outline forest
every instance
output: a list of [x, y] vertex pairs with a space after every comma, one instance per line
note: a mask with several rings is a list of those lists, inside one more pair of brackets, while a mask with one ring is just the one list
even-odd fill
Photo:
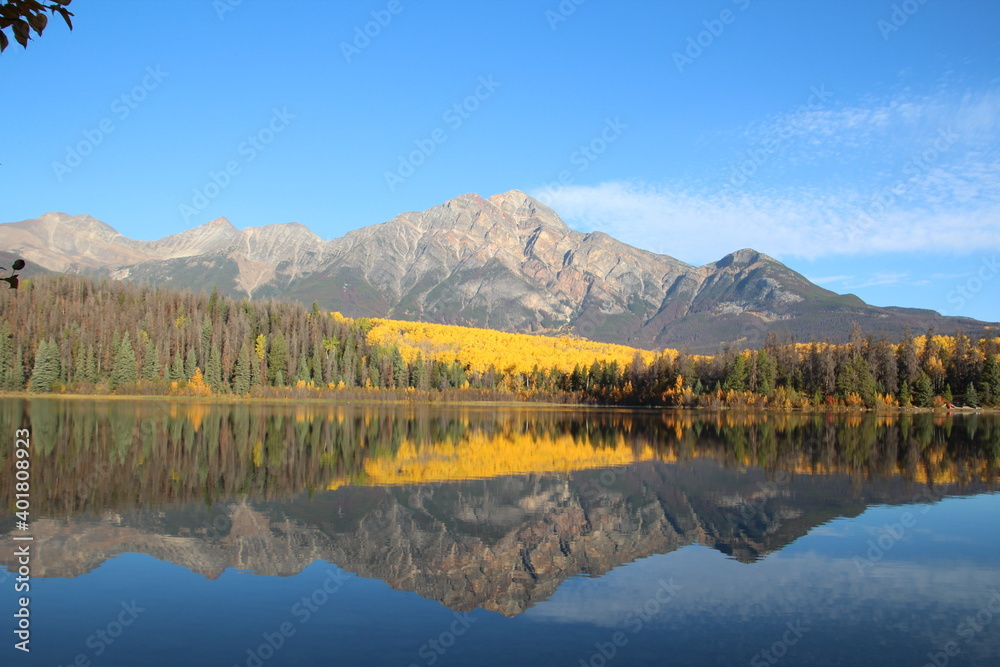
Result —
[[271, 398], [329, 398], [381, 400], [504, 400], [642, 406], [889, 410], [948, 406], [993, 407], [1000, 405], [1000, 337], [972, 340], [965, 336], [915, 332], [897, 343], [854, 328], [850, 340], [839, 345], [821, 341], [802, 342], [771, 336], [759, 351], [729, 347], [710, 357], [671, 350], [655, 352], [582, 340], [371, 318], [352, 318], [284, 302], [239, 300], [218, 295], [149, 287], [106, 279], [58, 275], [23, 280], [19, 289], [0, 291], [0, 389], [8, 392]]

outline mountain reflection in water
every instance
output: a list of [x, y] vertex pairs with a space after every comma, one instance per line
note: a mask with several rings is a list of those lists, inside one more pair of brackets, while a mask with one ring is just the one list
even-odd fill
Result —
[[[750, 564], [837, 517], [855, 517], [870, 506], [936, 501], [947, 495], [972, 495], [997, 488], [1000, 422], [988, 417], [923, 414], [887, 416], [547, 410], [508, 408], [368, 407], [33, 400], [0, 402], [0, 433], [26, 426], [32, 431], [34, 573], [35, 577], [76, 577], [123, 553], [143, 553], [215, 579], [229, 567], [272, 576], [293, 576], [318, 559], [466, 612], [479, 606], [511, 617], [550, 597], [564, 580], [578, 575], [599, 576], [624, 563], [698, 543]], [[13, 461], [7, 450], [0, 493], [12, 498]], [[0, 555], [9, 566], [14, 562], [12, 541], [3, 540]], [[11, 534], [15, 517], [2, 514], [2, 533]]]

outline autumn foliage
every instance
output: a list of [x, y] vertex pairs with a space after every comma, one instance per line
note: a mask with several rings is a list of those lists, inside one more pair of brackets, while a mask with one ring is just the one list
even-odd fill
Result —
[[897, 343], [855, 330], [847, 343], [801, 342], [770, 337], [760, 350], [725, 349], [715, 356], [696, 356], [673, 350], [650, 351], [577, 339], [371, 318], [350, 318], [282, 302], [241, 300], [72, 276], [50, 276], [24, 281], [17, 293], [4, 293], [0, 306], [0, 390], [42, 393], [117, 394], [312, 399], [339, 398], [395, 401], [456, 400], [536, 400], [598, 404], [722, 408], [893, 410], [906, 407], [997, 406], [1000, 401], [1000, 337], [973, 341], [963, 335], [914, 334]]

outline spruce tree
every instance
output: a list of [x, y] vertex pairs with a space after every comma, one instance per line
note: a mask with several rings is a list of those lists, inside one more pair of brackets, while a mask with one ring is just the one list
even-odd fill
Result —
[[194, 377], [195, 372], [198, 368], [198, 363], [196, 354], [193, 347], [192, 347], [187, 350], [184, 368], [185, 379], [190, 380]]
[[269, 373], [273, 375], [275, 385], [280, 386], [284, 384], [284, 379], [288, 373], [288, 350], [284, 335], [279, 331], [273, 338], [271, 342], [270, 349], [267, 356], [267, 365]]
[[970, 382], [965, 393], [965, 405], [971, 407], [979, 407], [979, 398], [974, 383]]
[[29, 391], [36, 392], [50, 392], [53, 384], [58, 381], [60, 373], [59, 365], [58, 350], [54, 340], [50, 339], [46, 340], [43, 339], [36, 350], [35, 358], [31, 377], [28, 384]]
[[905, 407], [910, 405], [912, 401], [912, 397], [909, 382], [904, 379], [901, 385], [898, 397], [900, 405]]
[[9, 377], [7, 384], [8, 388], [14, 390], [20, 390], [24, 388], [25, 384], [25, 374], [23, 354], [22, 349], [18, 346], [15, 353], [15, 360], [10, 370]]
[[987, 398], [993, 405], [1000, 405], [1000, 364], [995, 354], [986, 354], [987, 358], [983, 368], [982, 381], [985, 386]]
[[183, 357], [178, 349], [174, 355], [172, 364], [168, 367], [168, 381], [181, 381], [187, 379]]
[[931, 407], [933, 403], [933, 387], [930, 378], [925, 372], [921, 371], [918, 375], [913, 390], [913, 399], [916, 406], [921, 407]]
[[158, 380], [160, 372], [158, 354], [151, 338], [146, 340], [146, 347], [143, 362], [141, 378], [150, 382]]
[[238, 354], [232, 382], [233, 391], [239, 395], [246, 395], [250, 391], [253, 373], [252, 369], [254, 365], [249, 344], [245, 340]]
[[127, 333], [121, 340], [109, 379], [109, 386], [113, 390], [124, 384], [137, 381], [137, 361], [136, 356]]
[[210, 351], [205, 373], [205, 382], [216, 392], [221, 392], [226, 388], [222, 380], [221, 355], [218, 346], [213, 344]]

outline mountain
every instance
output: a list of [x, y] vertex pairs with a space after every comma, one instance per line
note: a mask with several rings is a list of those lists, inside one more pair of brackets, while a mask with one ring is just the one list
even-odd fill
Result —
[[872, 307], [855, 296], [826, 291], [771, 257], [747, 248], [698, 268], [671, 257], [629, 246], [601, 232], [583, 233], [570, 229], [551, 208], [516, 190], [484, 198], [472, 193], [420, 212], [406, 212], [389, 221], [353, 231], [327, 242], [298, 222], [238, 230], [223, 218], [157, 241], [130, 240], [91, 216], [47, 213], [37, 219], [0, 224], [1, 246], [42, 267], [58, 272], [81, 272], [178, 288], [219, 291], [230, 295], [290, 299], [355, 316], [377, 316], [527, 332], [555, 332], [646, 348], [670, 347], [714, 353], [721, 344], [760, 345], [770, 332], [793, 335], [799, 340], [845, 340], [854, 321], [868, 331], [899, 339], [907, 327], [918, 333], [932, 327], [939, 331], [985, 335], [985, 323], [967, 318], [944, 317], [931, 310]]

